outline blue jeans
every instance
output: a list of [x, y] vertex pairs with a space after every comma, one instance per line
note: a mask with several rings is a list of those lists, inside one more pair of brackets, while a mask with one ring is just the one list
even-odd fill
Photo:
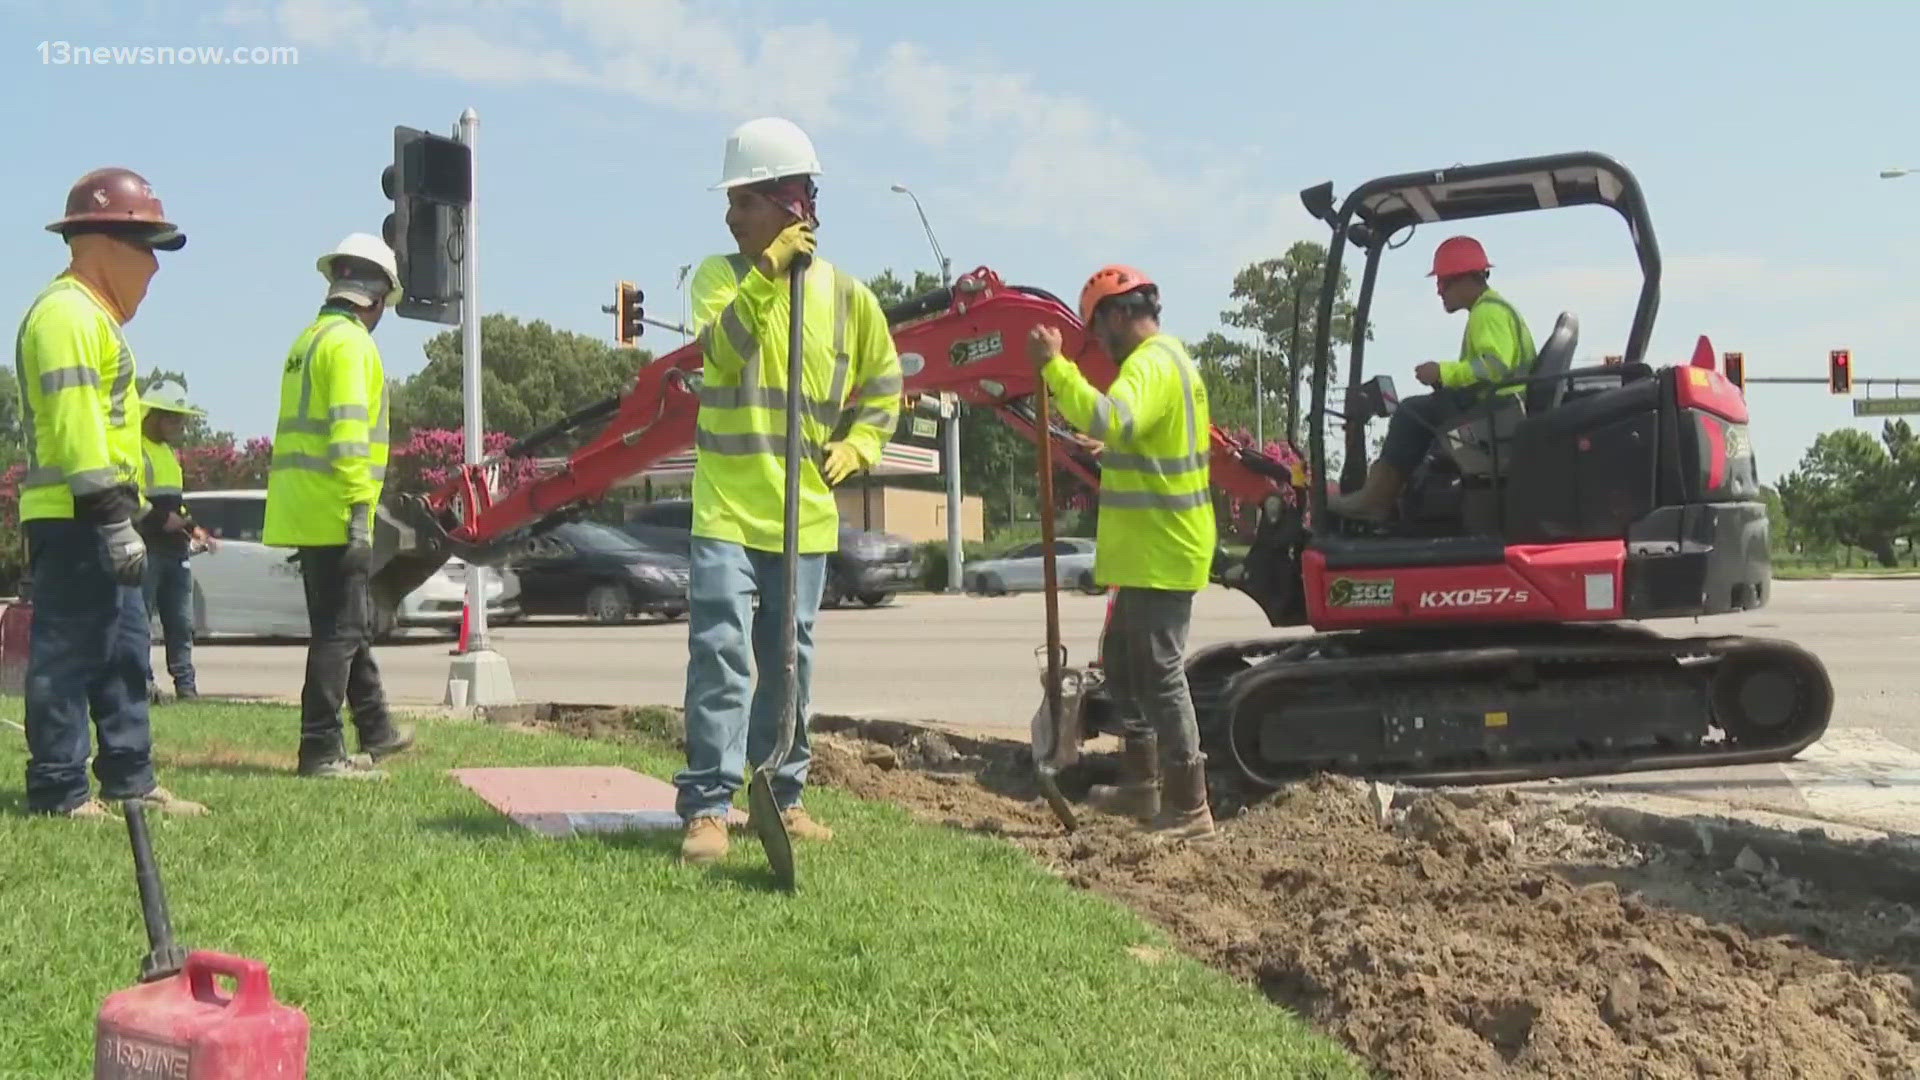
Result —
[[26, 779], [28, 812], [59, 813], [80, 805], [90, 796], [85, 767], [90, 748], [89, 719], [98, 733], [98, 749], [92, 765], [102, 798], [111, 801], [145, 795], [155, 788], [147, 696], [150, 664], [150, 634], [146, 607], [139, 587], [118, 585], [106, 568], [104, 540], [93, 526], [71, 520], [33, 520], [25, 523], [32, 591], [30, 646], [25, 685], [25, 722], [29, 752]]
[[[784, 674], [783, 637], [785, 589], [782, 554], [695, 536], [690, 543], [689, 675], [685, 694], [687, 768], [676, 776], [676, 809], [683, 820], [727, 813], [748, 769], [771, 755], [780, 733]], [[798, 568], [797, 707], [799, 718], [807, 718], [812, 654], [812, 628], [825, 586], [826, 554], [800, 555]], [[796, 729], [790, 753], [773, 775], [771, 788], [782, 810], [798, 804], [811, 757], [806, 723]], [[749, 652], [759, 678], [749, 703]], [[761, 594], [758, 610], [754, 610], [753, 593]]]
[[150, 546], [143, 591], [145, 604], [149, 614], [158, 614], [163, 630], [166, 668], [176, 691], [184, 692], [196, 688], [195, 675], [192, 663], [193, 632], [192, 573], [188, 555], [157, 554]]

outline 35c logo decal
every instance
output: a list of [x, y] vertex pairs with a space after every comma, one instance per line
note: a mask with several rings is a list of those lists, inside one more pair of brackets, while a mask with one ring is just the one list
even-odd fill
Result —
[[1334, 580], [1328, 586], [1327, 602], [1330, 607], [1384, 607], [1392, 605], [1394, 596], [1394, 581], [1390, 579], [1355, 579], [1342, 577]]

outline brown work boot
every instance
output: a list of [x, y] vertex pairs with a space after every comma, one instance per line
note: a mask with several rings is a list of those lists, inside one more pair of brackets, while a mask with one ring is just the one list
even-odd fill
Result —
[[834, 835], [831, 829], [813, 819], [803, 807], [795, 805], [782, 812], [782, 820], [789, 835], [798, 839], [823, 842], [832, 840]]
[[1165, 806], [1154, 824], [1155, 837], [1175, 841], [1197, 839], [1212, 836], [1216, 831], [1207, 798], [1204, 756], [1196, 756], [1192, 761], [1171, 767], [1165, 779]]
[[187, 816], [199, 816], [207, 814], [209, 810], [205, 805], [180, 798], [162, 787], [157, 786], [139, 799], [144, 803], [146, 809], [174, 815]]
[[1143, 824], [1151, 823], [1159, 812], [1161, 803], [1159, 760], [1156, 733], [1149, 731], [1140, 734], [1128, 733], [1123, 742], [1120, 783], [1116, 785], [1095, 785], [1090, 788], [1086, 802], [1099, 811], [1134, 819]]
[[695, 818], [687, 825], [681, 849], [682, 862], [697, 864], [708, 864], [719, 861], [728, 853], [729, 840], [725, 819], [717, 815], [708, 815]]
[[64, 812], [63, 816], [74, 819], [85, 820], [114, 820], [116, 816], [105, 802], [97, 797], [89, 797], [87, 800]]
[[1404, 481], [1395, 468], [1377, 459], [1370, 468], [1363, 488], [1351, 493], [1331, 494], [1328, 499], [1328, 509], [1332, 514], [1351, 519], [1374, 522], [1384, 522], [1390, 517]]

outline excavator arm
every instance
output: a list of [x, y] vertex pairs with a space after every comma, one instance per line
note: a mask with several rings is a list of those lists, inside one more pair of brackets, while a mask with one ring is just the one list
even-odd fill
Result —
[[[588, 406], [524, 437], [487, 462], [465, 466], [443, 488], [426, 495], [398, 493], [384, 500], [376, 527], [375, 593], [378, 600], [396, 604], [454, 555], [478, 564], [496, 564], [513, 557], [526, 540], [604, 496], [614, 485], [694, 446], [702, 349], [693, 341], [641, 368], [626, 392]], [[954, 285], [902, 302], [886, 312], [900, 358], [906, 397], [951, 393], [969, 405], [989, 408], [1028, 439], [1051, 438], [1056, 463], [1092, 486], [1098, 484], [1098, 457], [1068, 428], [1036, 417], [1033, 397], [1039, 378], [1025, 352], [1025, 337], [1036, 324], [1054, 325], [1062, 335], [1062, 349], [1098, 388], [1106, 388], [1118, 369], [1065, 303], [1042, 289], [1007, 285], [984, 266], [960, 278]], [[1256, 504], [1276, 495], [1292, 503], [1303, 480], [1296, 464], [1275, 460], [1214, 426], [1212, 433], [1211, 478], [1214, 486]], [[597, 436], [557, 465], [507, 490], [492, 480], [503, 460], [532, 458], [555, 440], [604, 420]]]

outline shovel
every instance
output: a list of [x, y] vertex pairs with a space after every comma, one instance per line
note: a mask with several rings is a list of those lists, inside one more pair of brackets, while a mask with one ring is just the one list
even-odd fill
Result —
[[789, 357], [786, 385], [786, 423], [783, 570], [785, 593], [783, 692], [783, 722], [776, 746], [767, 759], [757, 767], [748, 785], [750, 820], [762, 844], [770, 866], [782, 889], [791, 893], [796, 886], [792, 844], [771, 789], [771, 777], [789, 755], [800, 719], [798, 703], [797, 586], [800, 468], [803, 463], [800, 403], [803, 394], [804, 278], [812, 256], [797, 252], [791, 265]]
[[[1047, 661], [1045, 691], [1049, 727], [1056, 741], [1062, 729], [1061, 672], [1064, 662], [1060, 640], [1056, 559], [1051, 420], [1049, 389], [1043, 378], [1037, 388], [1039, 480], [1039, 511], [1042, 531]], [[1035, 766], [1038, 782], [1047, 803], [1067, 831], [1074, 831], [1078, 825], [1070, 805], [1058, 787], [1052, 762], [1036, 746]]]

